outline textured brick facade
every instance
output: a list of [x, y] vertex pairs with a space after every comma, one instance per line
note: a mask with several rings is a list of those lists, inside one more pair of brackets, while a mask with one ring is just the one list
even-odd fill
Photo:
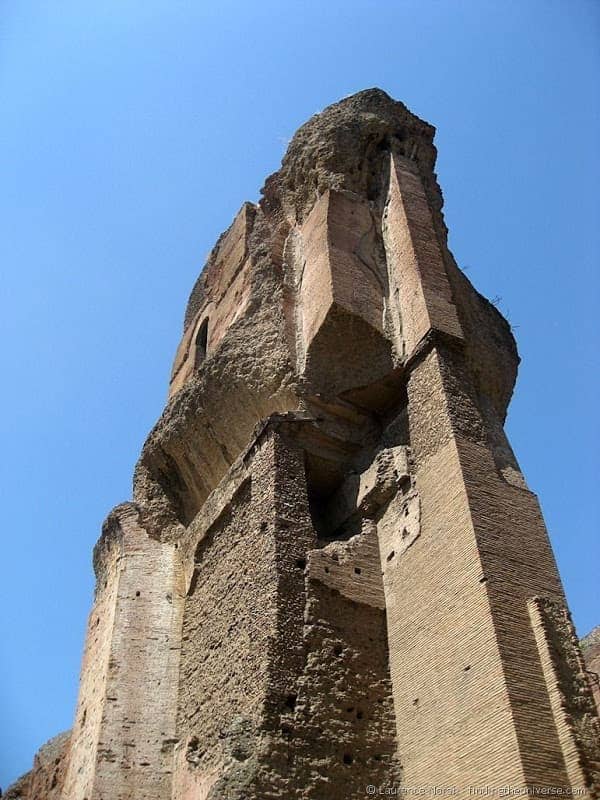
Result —
[[52, 777], [46, 762], [14, 788], [12, 797], [73, 800], [310, 800], [441, 794], [463, 797], [532, 793], [597, 797], [600, 790], [599, 724], [591, 680], [574, 632], [537, 499], [529, 490], [502, 428], [519, 360], [507, 321], [469, 284], [449, 252], [435, 167], [434, 129], [379, 90], [368, 90], [331, 106], [299, 129], [277, 173], [267, 179], [259, 204], [244, 204], [229, 230], [221, 236], [192, 292], [173, 369], [168, 406], [145, 443], [134, 477], [134, 499], [111, 512], [95, 552], [97, 591], [89, 625], [74, 729], [63, 742]]

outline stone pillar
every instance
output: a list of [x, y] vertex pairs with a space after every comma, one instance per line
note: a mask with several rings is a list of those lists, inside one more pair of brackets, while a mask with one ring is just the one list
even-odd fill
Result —
[[384, 233], [391, 287], [397, 286], [407, 362], [410, 433], [416, 485], [421, 505], [421, 534], [408, 549], [382, 554], [398, 744], [406, 785], [455, 786], [463, 796], [469, 796], [469, 787], [593, 787], [594, 755], [575, 718], [557, 719], [557, 704], [551, 701], [552, 679], [541, 663], [549, 635], [531, 625], [531, 598], [541, 597], [565, 610], [564, 595], [536, 497], [526, 488], [517, 469], [501, 471], [495, 460], [495, 443], [503, 424], [476, 391], [471, 367], [464, 355], [464, 336], [450, 290], [443, 253], [416, 167], [406, 159], [393, 156]]
[[109, 515], [94, 554], [97, 583], [95, 603], [89, 620], [77, 712], [72, 738], [70, 760], [63, 796], [64, 800], [160, 800], [170, 797], [173, 747], [175, 742], [176, 705], [183, 596], [183, 575], [175, 546], [149, 537], [140, 523], [138, 508], [132, 504], [123, 504]]

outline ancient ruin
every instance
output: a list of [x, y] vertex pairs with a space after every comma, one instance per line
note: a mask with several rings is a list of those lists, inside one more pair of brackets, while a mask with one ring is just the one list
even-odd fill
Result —
[[259, 204], [246, 203], [216, 244], [192, 292], [173, 369], [168, 404], [144, 446], [134, 476], [133, 499], [110, 512], [93, 555], [97, 589], [90, 616], [74, 728], [39, 751], [33, 770], [9, 791], [10, 797], [74, 800], [335, 800], [416, 793], [470, 797], [512, 786], [516, 795], [534, 791], [595, 797], [600, 789], [599, 723], [593, 694], [536, 497], [529, 490], [502, 429], [520, 361], [511, 329], [498, 310], [474, 289], [448, 251], [441, 192], [435, 174], [434, 128], [378, 89], [343, 99], [309, 120], [294, 136], [279, 171], [267, 179]]

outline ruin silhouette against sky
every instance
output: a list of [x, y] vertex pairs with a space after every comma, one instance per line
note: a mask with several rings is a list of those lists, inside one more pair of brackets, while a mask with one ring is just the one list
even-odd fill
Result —
[[3, 715], [0, 780], [2, 786], [29, 767], [31, 755], [43, 740], [71, 724], [85, 623], [93, 581], [89, 555], [107, 509], [130, 495], [130, 475], [141, 444], [163, 405], [169, 368], [181, 328], [183, 303], [210, 247], [245, 199], [253, 199], [263, 176], [276, 168], [290, 136], [301, 122], [333, 100], [369, 85], [379, 85], [438, 127], [439, 167], [452, 251], [478, 289], [496, 301], [515, 327], [523, 363], [508, 422], [509, 434], [532, 488], [539, 494], [580, 634], [597, 624], [597, 402], [598, 198], [597, 8], [591, 3], [482, 4], [422, 3], [389, 4], [333, 3], [313, 14], [300, 6], [226, 4], [214, 9], [149, 2], [126, 11], [117, 3], [85, 10], [77, 5], [2, 8], [2, 62], [4, 175], [1, 201], [5, 386], [2, 403], [5, 570], [3, 575], [1, 684]]

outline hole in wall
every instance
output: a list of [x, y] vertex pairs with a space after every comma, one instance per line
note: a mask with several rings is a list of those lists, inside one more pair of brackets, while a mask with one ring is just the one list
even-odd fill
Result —
[[352, 764], [354, 759], [353, 758], [352, 754], [348, 753], [344, 753], [343, 758], [343, 762], [348, 765]]
[[312, 453], [305, 453], [305, 469], [309, 507], [312, 522], [319, 538], [329, 539], [334, 538], [344, 538], [342, 534], [332, 531], [323, 516], [329, 499], [344, 479], [344, 465], [336, 461], [332, 461]]
[[202, 323], [196, 335], [195, 340], [194, 369], [197, 369], [202, 363], [205, 360], [207, 352], [208, 328], [208, 319], [205, 319]]
[[386, 562], [390, 562], [393, 559], [395, 555], [395, 551], [392, 550], [388, 555], [386, 559], [388, 561]]
[[403, 493], [407, 493], [411, 487], [410, 477], [405, 475], [401, 477], [398, 483], [400, 489]]
[[[197, 736], [190, 737], [187, 747], [185, 757], [188, 762], [196, 766], [198, 765], [205, 751], [201, 748], [199, 740]], [[222, 738], [220, 731], [219, 738]]]
[[298, 568], [304, 570], [306, 567], [306, 559], [302, 558], [298, 558], [295, 563]]
[[354, 573], [357, 575], [359, 575], [362, 573], [362, 569], [358, 567], [355, 567], [354, 569]]
[[136, 591], [135, 595], [136, 597], [140, 597], [141, 593], [139, 590], [137, 591]]
[[292, 711], [294, 711], [296, 706], [297, 699], [297, 695], [295, 693], [291, 693], [286, 696], [285, 702], [285, 706]]

